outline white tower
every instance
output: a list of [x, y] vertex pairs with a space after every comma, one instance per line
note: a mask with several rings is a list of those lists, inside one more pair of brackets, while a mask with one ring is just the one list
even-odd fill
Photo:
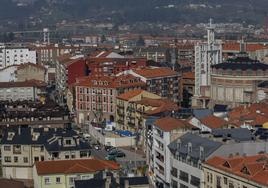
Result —
[[43, 31], [43, 42], [46, 44], [50, 44], [50, 36], [49, 29], [48, 28], [44, 28]]
[[195, 96], [205, 96], [207, 95], [202, 92], [202, 87], [207, 89], [210, 85], [211, 81], [211, 65], [221, 63], [222, 61], [222, 47], [221, 43], [215, 41], [215, 26], [212, 22], [211, 18], [210, 21], [208, 28], [207, 26], [207, 42], [197, 44], [195, 47]]

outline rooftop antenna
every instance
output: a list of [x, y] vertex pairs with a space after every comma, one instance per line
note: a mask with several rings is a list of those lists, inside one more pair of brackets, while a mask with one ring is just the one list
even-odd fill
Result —
[[48, 28], [44, 28], [43, 31], [43, 42], [46, 44], [50, 44], [50, 33]]
[[215, 41], [215, 25], [213, 24], [213, 20], [211, 17], [209, 21], [209, 26], [207, 28], [207, 34], [208, 44], [213, 44]]

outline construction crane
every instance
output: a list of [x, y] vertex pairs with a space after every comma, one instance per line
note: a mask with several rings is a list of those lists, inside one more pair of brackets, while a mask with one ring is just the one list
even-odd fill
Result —
[[20, 34], [35, 33], [43, 33], [43, 40], [44, 44], [50, 44], [50, 34], [51, 30], [50, 32], [49, 28], [43, 28], [43, 30], [39, 30], [25, 31], [16, 31], [12, 33], [16, 34]]

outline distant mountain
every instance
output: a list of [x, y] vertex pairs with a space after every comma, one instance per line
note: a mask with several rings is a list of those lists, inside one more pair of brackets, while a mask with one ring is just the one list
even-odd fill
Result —
[[0, 21], [7, 20], [11, 20], [15, 21], [29, 19], [29, 17], [34, 18], [39, 18], [46, 22], [56, 22], [60, 20], [72, 20], [91, 19], [99, 21], [110, 21], [116, 23], [126, 23], [141, 22], [145, 21], [150, 22], [165, 22], [188, 23], [194, 23], [205, 22], [211, 17], [220, 22], [235, 22], [258, 23], [262, 23], [265, 15], [267, 15], [268, 0], [0, 0]]

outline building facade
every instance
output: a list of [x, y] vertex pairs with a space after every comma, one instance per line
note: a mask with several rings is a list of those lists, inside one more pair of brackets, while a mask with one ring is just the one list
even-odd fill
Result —
[[104, 171], [116, 171], [120, 169], [120, 166], [116, 162], [94, 159], [77, 159], [73, 160], [66, 161], [68, 160], [58, 161], [49, 161], [37, 162], [34, 167], [33, 173], [34, 179], [34, 184], [36, 188], [75, 188], [75, 181], [84, 180], [89, 180], [94, 178], [94, 174]]
[[39, 128], [34, 129], [32, 128], [19, 128], [10, 128], [5, 131], [3, 138], [1, 142], [2, 166], [3, 177], [8, 178], [29, 180], [33, 180], [33, 168], [34, 164], [38, 161], [61, 160], [66, 160], [84, 158], [88, 158], [90, 155], [89, 144], [80, 138], [75, 131], [68, 129], [61, 129]]
[[229, 187], [234, 188], [240, 187], [245, 188], [264, 188], [268, 186], [267, 179], [268, 174], [267, 163], [267, 158], [268, 160], [267, 154], [257, 154], [259, 155], [247, 156], [223, 157], [216, 156], [210, 159], [203, 164], [204, 173], [205, 187], [221, 187], [225, 188]]
[[228, 105], [231, 108], [236, 107], [240, 105], [251, 104], [258, 101], [258, 85], [263, 81], [268, 81], [268, 65], [259, 62], [248, 58], [245, 54], [240, 54], [239, 56], [226, 62], [212, 66], [211, 83], [211, 106], [218, 104]]
[[0, 100], [16, 101], [21, 100], [31, 100], [33, 101], [40, 100], [41, 95], [42, 96], [46, 94], [45, 93], [46, 83], [42, 82], [43, 81], [31, 80], [26, 80], [28, 81], [18, 82], [0, 82]]
[[146, 83], [146, 90], [149, 92], [153, 93], [162, 97], [162, 98], [166, 98], [171, 100], [175, 102], [179, 102], [181, 100], [179, 96], [180, 96], [180, 89], [179, 85], [181, 77], [180, 73], [174, 71], [169, 68], [161, 67], [160, 68], [156, 67], [145, 67], [147, 68], [143, 68], [126, 71], [120, 73], [120, 75], [128, 73], [134, 75], [132, 76], [138, 77], [144, 82]]
[[145, 83], [141, 81], [141, 79], [137, 77], [130, 75], [123, 75], [116, 77], [109, 77], [105, 76], [99, 77], [92, 76], [80, 78], [75, 85], [75, 94], [76, 98], [75, 105], [76, 103], [77, 122], [81, 124], [89, 121], [96, 122], [103, 122], [107, 121], [114, 122], [116, 113], [116, 97], [121, 94], [131, 90], [143, 89], [145, 87]]
[[139, 127], [138, 125], [137, 127], [138, 122], [136, 114], [135, 114], [137, 110], [135, 103], [135, 101], [139, 101], [143, 99], [144, 98], [156, 99], [160, 99], [161, 97], [152, 93], [150, 93], [144, 90], [134, 90], [122, 94], [118, 96], [117, 95], [116, 106], [116, 120], [118, 128], [118, 129], [125, 130], [136, 131], [139, 129], [143, 129], [142, 122]]
[[21, 64], [28, 63], [28, 62], [36, 64], [36, 51], [34, 50], [30, 50], [29, 48], [23, 47], [16, 47], [0, 46], [0, 69], [13, 65], [17, 65]]

